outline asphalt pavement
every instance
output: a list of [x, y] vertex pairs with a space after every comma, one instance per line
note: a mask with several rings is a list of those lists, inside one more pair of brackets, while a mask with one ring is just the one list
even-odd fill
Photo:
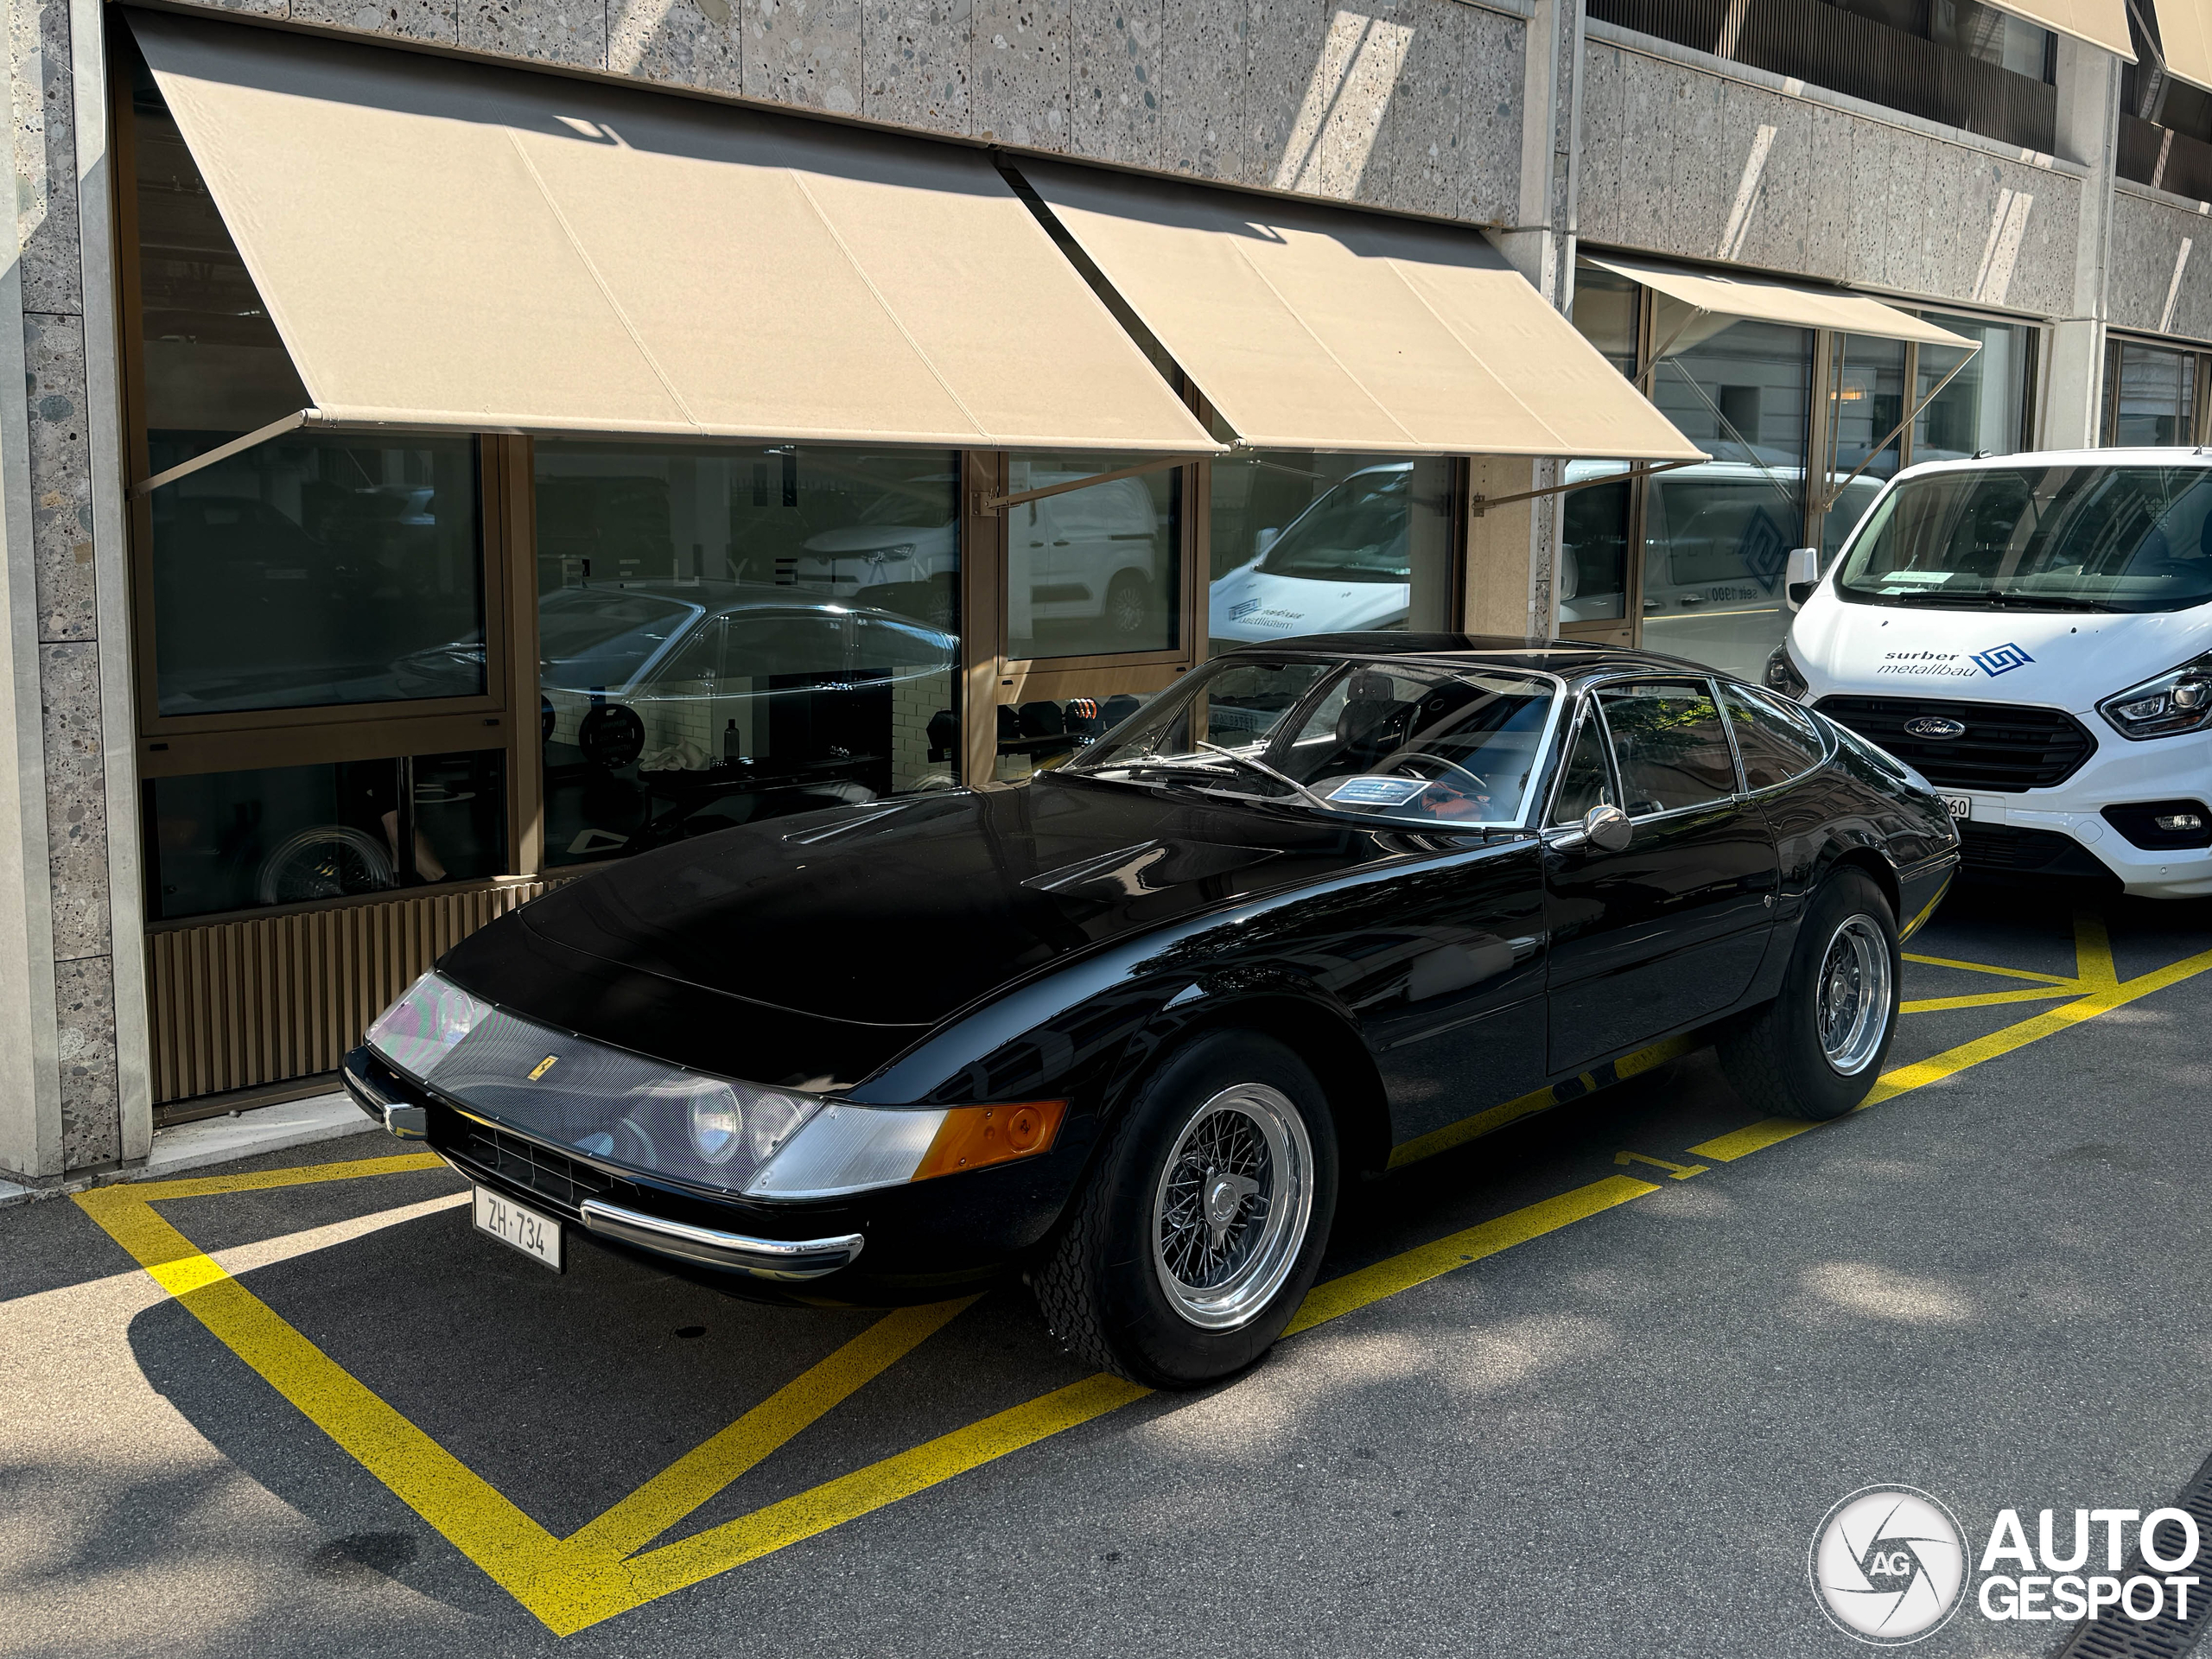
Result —
[[[1167, 1397], [1098, 1380], [1053, 1346], [1020, 1288], [909, 1314], [761, 1306], [723, 1298], [576, 1241], [559, 1277], [470, 1229], [463, 1184], [381, 1134], [0, 1213], [0, 1655], [1846, 1655], [1861, 1650], [1823, 1617], [1808, 1580], [1808, 1548], [1832, 1505], [1859, 1487], [1903, 1483], [1941, 1497], [1976, 1554], [1999, 1511], [2166, 1504], [2212, 1451], [2212, 1326], [2202, 1303], [2212, 1166], [2212, 906], [2075, 905], [2044, 893], [1955, 899], [1910, 950], [1907, 1016], [1880, 1101], [1819, 1128], [1764, 1122], [1697, 1051], [1406, 1167], [1340, 1229], [1303, 1328], [1250, 1376], [1207, 1394]], [[1987, 1619], [1970, 1605], [1913, 1651], [1931, 1656], [2053, 1654], [2068, 1627]]]

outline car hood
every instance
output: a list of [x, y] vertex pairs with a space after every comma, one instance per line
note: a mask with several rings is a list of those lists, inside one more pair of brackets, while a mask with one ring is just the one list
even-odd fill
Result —
[[1810, 698], [1834, 694], [1950, 697], [2045, 705], [2084, 714], [2106, 697], [2184, 662], [2212, 644], [2212, 609], [2128, 614], [1955, 610], [1846, 603], [1823, 588], [1792, 626], [1791, 652], [1808, 681]]
[[825, 531], [808, 538], [803, 545], [806, 552], [831, 555], [861, 553], [900, 546], [930, 549], [950, 543], [954, 532], [948, 527], [860, 524]]
[[1259, 809], [1218, 808], [1131, 788], [1055, 780], [1008, 791], [954, 793], [813, 813], [737, 828], [639, 857], [558, 888], [474, 935], [453, 954], [462, 982], [481, 996], [573, 1029], [587, 1001], [552, 995], [569, 1007], [518, 1006], [514, 996], [546, 982], [538, 969], [506, 971], [499, 958], [557, 959], [657, 982], [751, 1010], [778, 1009], [843, 1025], [925, 1029], [999, 985], [1122, 937], [1271, 889], [1312, 880], [1384, 855], [1370, 832]]
[[1409, 586], [1394, 582], [1356, 582], [1281, 576], [1262, 572], [1256, 561], [1214, 582], [1210, 591], [1209, 632], [1213, 637], [1245, 640], [1267, 640], [1318, 632], [1360, 632], [1389, 626], [1406, 616]]

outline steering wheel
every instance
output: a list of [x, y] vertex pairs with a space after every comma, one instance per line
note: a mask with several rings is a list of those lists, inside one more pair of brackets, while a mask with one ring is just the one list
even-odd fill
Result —
[[1422, 752], [1394, 756], [1385, 763], [1386, 766], [1397, 769], [1422, 765], [1431, 766], [1445, 772], [1454, 773], [1467, 780], [1479, 791], [1488, 793], [1491, 787], [1487, 779], [1442, 756], [1431, 753]]

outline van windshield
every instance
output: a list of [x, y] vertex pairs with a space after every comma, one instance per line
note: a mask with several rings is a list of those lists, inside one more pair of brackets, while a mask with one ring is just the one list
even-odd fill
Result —
[[2141, 613], [2186, 609], [2212, 599], [2212, 469], [2146, 465], [2070, 464], [1945, 472], [1900, 483], [1878, 505], [1835, 580], [1838, 595], [1849, 602], [1928, 607]]
[[1258, 569], [1265, 575], [1337, 582], [1403, 583], [1410, 582], [1410, 466], [1356, 474], [1330, 490], [1283, 533], [1264, 556]]

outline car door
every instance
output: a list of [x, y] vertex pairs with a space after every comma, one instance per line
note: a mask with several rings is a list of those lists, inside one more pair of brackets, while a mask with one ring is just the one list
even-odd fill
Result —
[[[1549, 936], [1549, 1054], [1554, 1072], [1570, 1071], [1726, 1009], [1749, 988], [1771, 932], [1777, 858], [1764, 816], [1745, 799], [1735, 755], [1709, 679], [1688, 676], [1651, 676], [1605, 683], [1584, 696], [1545, 838], [1546, 913]], [[1582, 840], [1571, 825], [1599, 798], [1623, 807], [1633, 830], [1626, 847], [1609, 852]]]

